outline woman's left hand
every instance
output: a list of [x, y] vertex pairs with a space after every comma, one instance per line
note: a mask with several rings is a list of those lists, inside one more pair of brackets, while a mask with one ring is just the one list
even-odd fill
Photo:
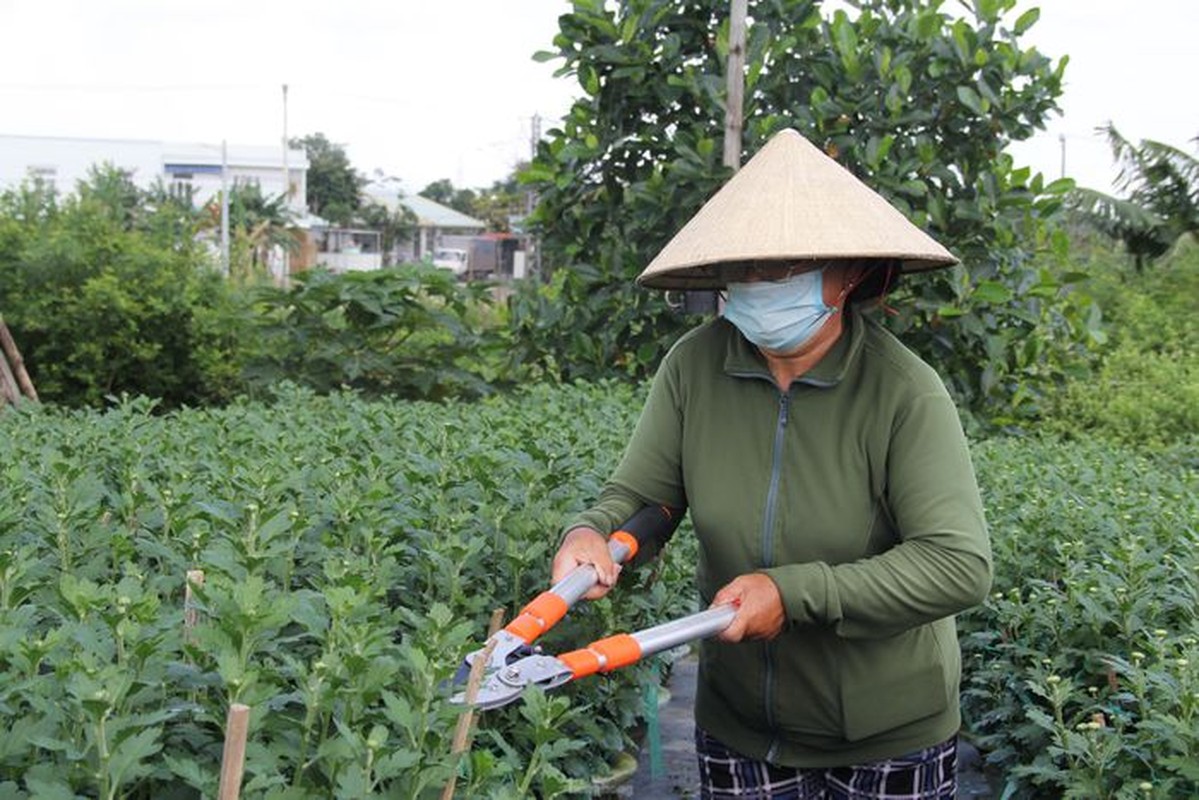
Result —
[[717, 592], [713, 600], [713, 605], [732, 603], [738, 610], [732, 622], [716, 638], [728, 642], [756, 639], [772, 639], [782, 631], [786, 621], [786, 616], [781, 596], [775, 583], [770, 577], [762, 573], [751, 573], [737, 577]]

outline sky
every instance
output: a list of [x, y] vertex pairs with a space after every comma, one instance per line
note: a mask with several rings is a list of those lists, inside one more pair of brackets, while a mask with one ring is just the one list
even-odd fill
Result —
[[[533, 52], [551, 49], [559, 15], [571, 9], [568, 0], [291, 0], [0, 0], [0, 134], [140, 139], [266, 146], [318, 131], [344, 147], [354, 167], [367, 177], [398, 177], [408, 191], [418, 192], [434, 180], [448, 179], [459, 187], [480, 188], [507, 177], [518, 162], [529, 157], [534, 126], [549, 129], [568, 109], [577, 92], [572, 78], [552, 76], [560, 62], [535, 63]], [[1190, 42], [1199, 21], [1197, 0], [1019, 0], [1015, 14], [1036, 6], [1043, 13], [1024, 40], [1055, 59], [1069, 53], [1062, 115], [1052, 118], [1044, 132], [1011, 148], [1017, 162], [1057, 179], [1065, 150], [1066, 173], [1085, 186], [1110, 191], [1114, 171], [1110, 151], [1095, 128], [1111, 120], [1130, 140], [1155, 139], [1199, 153], [1199, 100]]]

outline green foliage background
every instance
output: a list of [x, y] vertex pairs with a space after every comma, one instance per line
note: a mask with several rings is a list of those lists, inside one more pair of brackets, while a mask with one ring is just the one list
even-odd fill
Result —
[[197, 214], [187, 205], [161, 192], [142, 193], [117, 171], [100, 169], [79, 191], [60, 202], [45, 187], [33, 185], [0, 194], [0, 311], [13, 332], [41, 397], [97, 406], [109, 395], [130, 392], [157, 397], [171, 404], [213, 402], [227, 398], [240, 378], [237, 364], [239, 323], [236, 298], [219, 274], [208, 268], [209, 256], [197, 238]]
[[[913, 278], [893, 299], [900, 314], [890, 323], [908, 343], [938, 367], [959, 403], [984, 423], [1001, 426], [1040, 413], [1045, 395], [1067, 376], [1072, 362], [1089, 348], [1096, 316], [1086, 298], [1070, 291], [1081, 277], [1064, 268], [1065, 239], [1049, 225], [1069, 181], [1050, 184], [1013, 163], [1004, 148], [1031, 135], [1056, 107], [1066, 58], [1056, 63], [1020, 41], [1039, 16], [1035, 9], [1016, 15], [1015, 0], [989, 0], [968, 5], [960, 19], [938, 2], [859, 0], [848, 12], [808, 0], [749, 3], [744, 154], [749, 157], [777, 130], [793, 126], [887, 198], [961, 257], [964, 267]], [[663, 3], [628, 0], [620, 3], [575, 2], [573, 12], [560, 18], [560, 33], [542, 59], [562, 61], [560, 73], [575, 77], [583, 94], [559, 128], [551, 131], [522, 178], [540, 193], [537, 212], [550, 262], [563, 271], [546, 290], [530, 287], [514, 306], [515, 345], [525, 358], [565, 377], [605, 374], [614, 366], [637, 376], [649, 372], [685, 324], [656, 294], [634, 290], [631, 280], [730, 174], [720, 163], [728, 41], [727, 4], [714, 0]]]
[[[595, 496], [636, 416], [639, 391], [615, 385], [531, 390], [468, 405], [364, 401], [351, 395], [285, 390], [271, 403], [155, 414], [152, 402], [132, 399], [103, 412], [70, 412], [32, 405], [0, 415], [0, 440], [11, 443], [0, 471], [0, 793], [4, 796], [213, 797], [225, 709], [235, 701], [254, 707], [244, 793], [261, 798], [419, 796], [439, 793], [453, 766], [449, 748], [458, 711], [443, 686], [468, 650], [478, 647], [492, 609], [503, 605], [509, 619], [543, 587], [559, 524], [586, 496]], [[604, 769], [605, 758], [628, 746], [643, 708], [641, 687], [653, 673], [646, 665], [486, 716], [461, 789], [465, 797], [555, 796]], [[545, 643], [554, 652], [692, 610], [685, 542], [675, 560], [627, 578], [614, 599], [585, 605]], [[190, 634], [182, 626], [184, 578], [192, 568], [206, 572], [197, 600], [201, 623]]]
[[1101, 352], [1093, 373], [1070, 381], [1053, 397], [1042, 426], [1067, 436], [1103, 438], [1136, 447], [1161, 448], [1199, 436], [1199, 314], [1195, 314], [1199, 296], [1199, 241], [1185, 238], [1179, 241], [1171, 253], [1150, 269], [1134, 271], [1127, 259], [1102, 248], [1088, 254], [1083, 248], [1077, 258], [1093, 276], [1090, 286], [1104, 312], [1109, 340]]
[[373, 396], [390, 396], [419, 399], [474, 398], [490, 392], [500, 379], [492, 365], [499, 363], [500, 336], [487, 323], [490, 297], [484, 284], [459, 284], [451, 273], [423, 264], [336, 275], [319, 269], [295, 277], [288, 289], [264, 285], [253, 292], [257, 353], [248, 360], [245, 377], [250, 389], [263, 392], [279, 381], [294, 381], [324, 393], [346, 387]]

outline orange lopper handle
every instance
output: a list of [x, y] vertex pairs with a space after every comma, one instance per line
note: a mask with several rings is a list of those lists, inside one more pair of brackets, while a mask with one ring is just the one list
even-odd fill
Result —
[[605, 673], [636, 663], [642, 656], [642, 647], [631, 634], [618, 634], [613, 636], [593, 642], [585, 648], [557, 656], [559, 660], [571, 670], [574, 680], [600, 672]]
[[526, 644], [530, 644], [543, 633], [563, 618], [569, 609], [569, 605], [566, 600], [551, 590], [547, 590], [539, 595], [521, 610], [520, 614], [505, 627], [506, 631], [522, 639]]
[[[560, 621], [572, 605], [595, 585], [596, 575], [592, 565], [581, 565], [549, 589], [535, 598], [503, 630], [529, 644]], [[643, 544], [659, 546], [668, 539], [680, 523], [684, 510], [657, 505], [646, 505], [624, 522], [609, 538], [609, 550], [614, 560], [621, 563], [631, 560]]]

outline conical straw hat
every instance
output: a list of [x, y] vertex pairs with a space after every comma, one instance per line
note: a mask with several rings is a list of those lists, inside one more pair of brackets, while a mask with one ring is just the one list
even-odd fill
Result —
[[776, 135], [695, 214], [636, 279], [644, 287], [670, 289], [721, 288], [738, 263], [786, 260], [869, 259], [898, 260], [906, 273], [957, 264], [956, 258], [880, 196], [795, 131], [787, 128]]

